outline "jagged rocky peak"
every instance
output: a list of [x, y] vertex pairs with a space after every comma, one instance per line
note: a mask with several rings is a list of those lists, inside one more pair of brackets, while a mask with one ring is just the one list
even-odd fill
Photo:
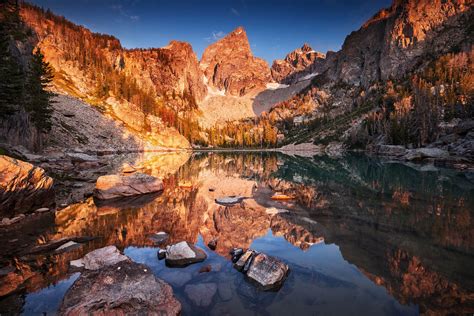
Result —
[[272, 77], [276, 82], [290, 83], [310, 74], [320, 72], [324, 62], [325, 54], [315, 51], [309, 44], [305, 43], [302, 47], [295, 50], [290, 53], [282, 60], [274, 60], [271, 70]]
[[203, 54], [200, 65], [208, 82], [209, 86], [225, 91], [227, 95], [241, 96], [245, 95], [253, 91], [257, 91], [265, 88], [266, 84], [271, 81], [270, 70], [268, 64], [262, 59], [253, 56], [247, 36], [246, 31], [241, 27], [239, 27], [228, 35], [207, 47]]
[[125, 71], [131, 76], [135, 76], [146, 82], [155, 88], [158, 93], [167, 96], [169, 100], [175, 95], [189, 99], [187, 102], [198, 103], [205, 97], [207, 90], [203, 80], [197, 57], [190, 44], [186, 42], [172, 40], [167, 46], [160, 48], [131, 50], [125, 52]]
[[432, 58], [451, 51], [455, 48], [473, 44], [473, 37], [469, 34], [474, 16], [472, 8], [474, 0], [395, 0], [389, 8], [381, 10], [370, 19], [357, 31], [351, 33], [346, 39], [336, 59], [328, 65], [330, 78], [337, 81], [342, 80], [349, 84], [362, 85], [368, 85], [374, 81], [400, 77], [424, 62], [428, 62]]

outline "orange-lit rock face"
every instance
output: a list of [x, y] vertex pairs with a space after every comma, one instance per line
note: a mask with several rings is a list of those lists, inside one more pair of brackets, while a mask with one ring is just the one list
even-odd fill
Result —
[[395, 1], [390, 8], [382, 10], [366, 23], [357, 31], [350, 34], [346, 39], [341, 50], [337, 54], [336, 62], [331, 61], [329, 66], [331, 77], [339, 79], [349, 83], [366, 85], [375, 80], [402, 76], [416, 65], [425, 55], [440, 54], [448, 52], [454, 47], [462, 45], [469, 36], [467, 32], [469, 22], [472, 18], [472, 1], [467, 0], [434, 1], [428, 0], [420, 1]]
[[5, 217], [12, 217], [16, 214], [26, 213], [31, 212], [41, 207], [48, 207], [54, 205], [54, 196], [53, 179], [46, 175], [45, 171], [41, 168], [35, 167], [29, 163], [6, 156], [0, 155], [0, 216]]
[[194, 106], [198, 103], [203, 100], [207, 92], [207, 88], [204, 84], [198, 60], [190, 44], [185, 42], [175, 41], [171, 41], [168, 46], [162, 48], [152, 49], [140, 49], [125, 51], [123, 60], [124, 70], [129, 76], [133, 76], [150, 86], [154, 87], [157, 91], [178, 108], [185, 109], [190, 106]]
[[298, 73], [298, 77], [302, 77], [309, 74], [322, 72], [325, 56], [324, 54], [314, 51], [308, 44], [304, 44], [302, 47], [297, 49], [290, 53], [282, 60], [275, 60], [272, 65], [271, 70], [272, 78], [278, 82], [290, 82], [297, 79], [293, 74]]
[[[157, 95], [167, 99], [177, 107], [183, 107], [195, 104], [203, 99], [207, 91], [203, 81], [197, 58], [190, 44], [183, 42], [173, 41], [166, 47], [162, 48], [127, 50], [122, 47], [119, 40], [111, 36], [96, 34], [83, 27], [77, 26], [63, 19], [46, 15], [31, 7], [23, 6], [21, 12], [22, 18], [33, 30], [37, 36], [38, 44], [47, 59], [60, 75], [55, 79], [59, 88], [72, 89], [76, 86], [78, 95], [92, 95], [96, 92], [97, 80], [92, 73], [94, 69], [89, 66], [81, 64], [81, 54], [85, 55], [82, 59], [90, 59], [90, 64], [99, 64], [111, 72], [124, 73], [146, 91], [152, 89]], [[73, 82], [72, 86], [63, 87], [62, 84], [68, 85], [68, 80]], [[79, 43], [83, 43], [88, 47], [78, 47]], [[66, 80], [66, 82], [58, 82], [58, 80]]]
[[267, 83], [271, 81], [270, 71], [266, 62], [259, 58], [253, 57], [245, 30], [241, 27], [239, 27], [225, 37], [213, 44], [207, 47], [203, 54], [200, 65], [208, 81], [209, 85], [220, 90], [224, 90], [227, 94], [237, 96], [242, 96], [250, 92], [264, 89]]

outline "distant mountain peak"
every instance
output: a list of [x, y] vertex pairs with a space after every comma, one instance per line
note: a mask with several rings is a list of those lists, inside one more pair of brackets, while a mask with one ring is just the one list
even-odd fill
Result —
[[242, 96], [253, 90], [263, 88], [271, 81], [270, 74], [270, 70], [267, 63], [262, 59], [254, 57], [252, 53], [246, 32], [243, 27], [240, 26], [224, 37], [220, 39], [206, 48], [203, 54], [200, 64], [205, 76], [208, 80], [209, 84], [219, 90], [224, 91], [228, 94]]

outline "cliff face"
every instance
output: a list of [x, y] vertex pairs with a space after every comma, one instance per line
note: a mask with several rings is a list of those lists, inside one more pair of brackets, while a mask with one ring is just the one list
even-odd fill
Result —
[[320, 73], [324, 67], [325, 55], [319, 52], [314, 51], [308, 44], [304, 44], [302, 47], [297, 49], [290, 53], [282, 60], [275, 60], [272, 65], [271, 70], [272, 77], [275, 81], [285, 83], [291, 83], [298, 80], [301, 77], [315, 73]]
[[195, 105], [203, 100], [207, 92], [207, 88], [204, 84], [199, 66], [198, 60], [190, 44], [185, 42], [173, 41], [167, 46], [162, 48], [152, 49], [125, 50], [123, 56], [123, 68], [127, 75], [135, 77], [144, 85], [154, 87], [157, 92], [181, 108], [185, 107], [186, 104]]
[[271, 77], [269, 67], [265, 61], [252, 55], [246, 32], [242, 27], [239, 27], [225, 37], [205, 49], [201, 60], [200, 65], [210, 86], [222, 91], [223, 89], [226, 94], [236, 96], [243, 96], [253, 91], [265, 88], [267, 83], [271, 81]]
[[73, 24], [63, 18], [43, 13], [36, 8], [27, 6], [22, 6], [21, 15], [26, 24], [32, 28], [37, 38], [37, 46], [41, 48], [48, 62], [66, 77], [71, 80], [80, 91], [92, 95], [98, 84], [98, 78], [91, 74], [92, 67], [105, 68], [110, 72], [115, 72], [124, 74], [144, 90], [152, 90], [156, 96], [169, 100], [172, 105], [180, 106], [184, 103], [191, 104], [196, 104], [204, 98], [206, 91], [199, 68], [197, 57], [188, 43], [173, 41], [166, 47], [155, 49], [143, 49], [129, 50], [122, 48], [119, 40], [111, 36], [93, 33], [87, 29]]
[[449, 1], [435, 0], [422, 0], [418, 1], [402, 0], [395, 0], [390, 8], [381, 10], [357, 31], [351, 33], [346, 39], [341, 50], [337, 53], [337, 59], [328, 65], [330, 78], [334, 80], [341, 80], [349, 84], [366, 85], [373, 81], [402, 76], [415, 67], [423, 63], [423, 57], [440, 55], [462, 47], [465, 39], [472, 35], [467, 25], [472, 17], [473, 0], [453, 0]]

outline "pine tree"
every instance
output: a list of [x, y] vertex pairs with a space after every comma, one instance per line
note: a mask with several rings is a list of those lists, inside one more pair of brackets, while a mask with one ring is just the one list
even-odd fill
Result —
[[27, 79], [26, 88], [26, 96], [25, 109], [29, 112], [36, 127], [43, 131], [49, 131], [51, 128], [51, 115], [52, 111], [51, 106], [53, 93], [46, 90], [53, 78], [53, 72], [52, 68], [48, 63], [44, 61], [44, 56], [38, 48], [33, 55]]
[[14, 113], [18, 108], [22, 100], [24, 83], [25, 79], [21, 66], [11, 54], [9, 47], [9, 36], [2, 24], [0, 24], [0, 118], [4, 118]]

